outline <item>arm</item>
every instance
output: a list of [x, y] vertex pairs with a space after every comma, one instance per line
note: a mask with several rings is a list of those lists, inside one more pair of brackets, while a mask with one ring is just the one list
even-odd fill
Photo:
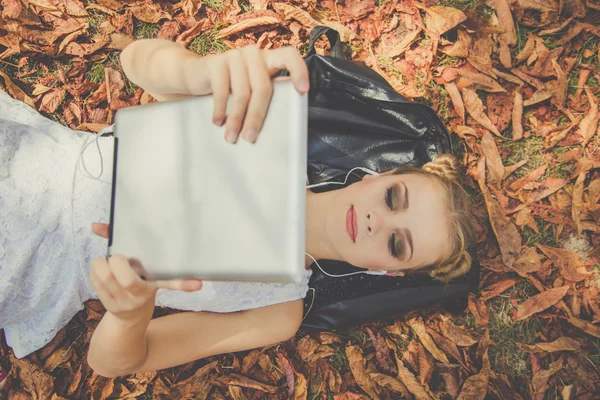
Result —
[[128, 79], [148, 92], [159, 101], [167, 101], [189, 96], [210, 93], [210, 86], [206, 68], [204, 58], [182, 47], [174, 42], [162, 39], [141, 39], [131, 43], [121, 52], [120, 59], [123, 69]]
[[141, 320], [129, 326], [125, 326], [105, 316], [93, 335], [88, 356], [88, 363], [100, 375], [111, 377], [140, 372], [152, 371], [182, 364], [213, 355], [252, 349], [273, 344], [287, 340], [295, 334], [301, 323], [303, 311], [303, 300], [297, 300], [288, 302], [234, 313], [183, 312], [147, 321]]
[[185, 97], [212, 94], [214, 103], [212, 122], [219, 126], [225, 125], [225, 139], [234, 144], [240, 135], [249, 142], [255, 142], [265, 119], [272, 94], [271, 75], [282, 69], [287, 69], [299, 93], [306, 93], [309, 88], [308, 69], [297, 49], [290, 47], [285, 47], [269, 50], [264, 50], [252, 45], [218, 54], [200, 56], [184, 48], [173, 42], [161, 39], [146, 39], [133, 42], [126, 46], [120, 57], [124, 72], [130, 80], [143, 88], [159, 101], [167, 101]]

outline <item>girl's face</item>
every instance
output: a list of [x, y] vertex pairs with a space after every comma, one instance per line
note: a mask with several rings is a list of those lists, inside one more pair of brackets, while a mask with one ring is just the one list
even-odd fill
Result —
[[447, 221], [447, 212], [441, 190], [437, 184], [422, 176], [415, 174], [394, 175], [389, 172], [378, 177], [366, 176], [363, 180], [338, 191], [325, 224], [326, 233], [335, 250], [344, 261], [359, 267], [371, 269], [382, 269], [390, 271], [390, 275], [403, 275], [402, 271], [411, 269], [417, 266], [431, 264], [444, 255], [447, 251], [447, 240], [449, 236]]

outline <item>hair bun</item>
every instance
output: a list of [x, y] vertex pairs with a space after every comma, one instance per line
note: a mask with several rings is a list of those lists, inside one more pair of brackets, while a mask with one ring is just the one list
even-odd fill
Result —
[[438, 269], [433, 270], [429, 272], [430, 276], [435, 279], [444, 282], [448, 282], [465, 274], [471, 269], [472, 263], [472, 258], [469, 252], [465, 250], [458, 259], [453, 263], [438, 267]]
[[452, 180], [459, 180], [459, 164], [458, 160], [454, 155], [450, 154], [439, 154], [434, 160], [423, 165], [422, 169], [427, 172], [433, 174], [437, 175], [444, 178]]

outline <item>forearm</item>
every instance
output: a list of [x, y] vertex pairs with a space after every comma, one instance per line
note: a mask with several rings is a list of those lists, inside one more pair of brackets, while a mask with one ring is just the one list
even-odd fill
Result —
[[105, 376], [119, 376], [129, 374], [143, 364], [147, 356], [148, 347], [146, 333], [149, 324], [152, 318], [154, 307], [154, 298], [146, 304], [135, 319], [122, 320], [107, 311], [92, 336], [88, 353], [88, 364], [99, 374]]
[[[210, 89], [206, 68], [203, 67], [205, 58], [198, 55], [182, 47], [174, 42], [162, 39], [143, 39], [131, 43], [123, 50], [120, 56], [121, 64], [128, 79], [151, 94], [156, 95], [167, 95], [172, 94], [187, 95], [209, 93]], [[192, 87], [194, 93], [190, 92]]]

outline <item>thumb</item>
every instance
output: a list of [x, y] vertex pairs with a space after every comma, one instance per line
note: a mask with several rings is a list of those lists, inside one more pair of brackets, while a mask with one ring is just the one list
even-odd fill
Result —
[[104, 223], [92, 223], [92, 231], [97, 235], [104, 238], [108, 238], [109, 230], [109, 225]]

